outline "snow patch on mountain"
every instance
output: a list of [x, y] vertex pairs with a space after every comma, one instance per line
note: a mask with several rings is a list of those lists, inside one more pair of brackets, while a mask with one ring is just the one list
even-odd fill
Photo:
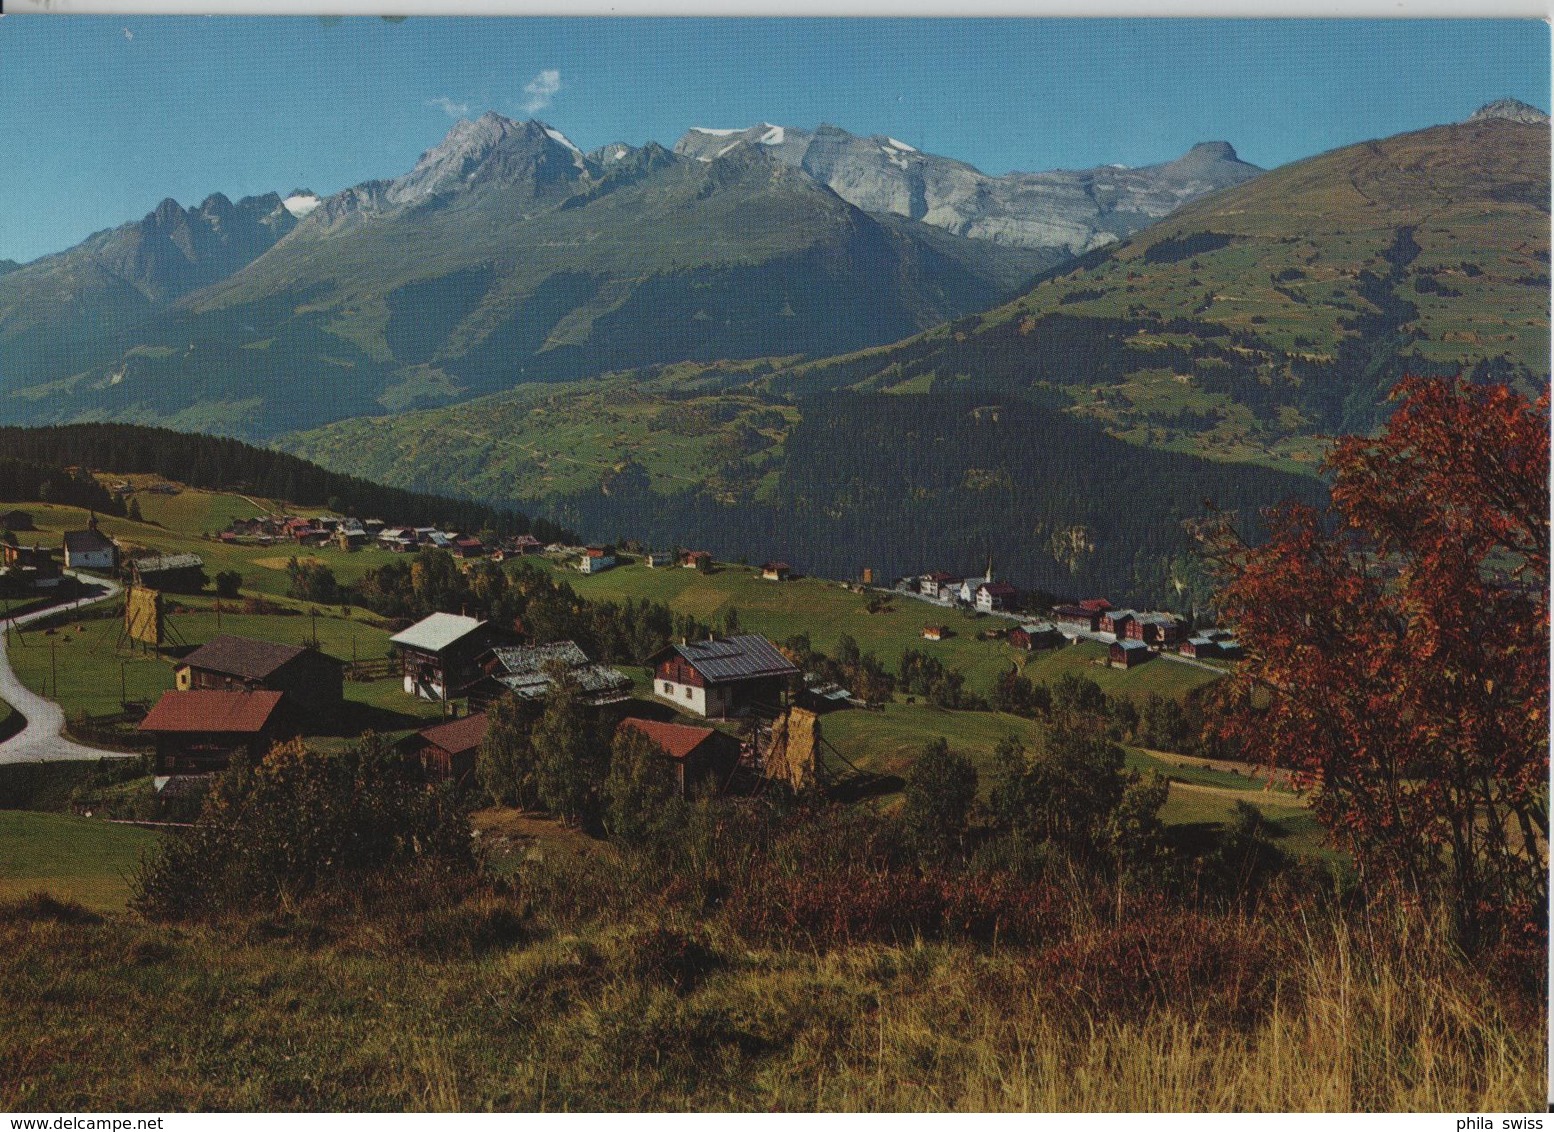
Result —
[[548, 137], [569, 149], [574, 153], [581, 154], [581, 152], [576, 145], [571, 142], [563, 133], [550, 127], [546, 126], [544, 131]]
[[746, 132], [744, 129], [722, 129], [699, 127], [691, 127], [691, 132], [709, 135], [719, 137], [729, 136]]

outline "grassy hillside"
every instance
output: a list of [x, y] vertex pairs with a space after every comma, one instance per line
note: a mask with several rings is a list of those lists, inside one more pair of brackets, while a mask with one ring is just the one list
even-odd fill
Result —
[[144, 854], [150, 851], [160, 834], [139, 828], [65, 815], [0, 810], [0, 900], [10, 900], [35, 892], [47, 892], [58, 900], [72, 901], [96, 912], [122, 911], [130, 892], [129, 878]]
[[1320, 454], [1323, 433], [1369, 429], [1385, 391], [1401, 372], [1472, 370], [1531, 386], [1547, 380], [1549, 343], [1548, 128], [1493, 119], [1425, 130], [1344, 148], [1285, 166], [1244, 185], [1205, 197], [1142, 233], [1063, 268], [1010, 304], [891, 346], [797, 367], [785, 379], [797, 385], [858, 385], [913, 394], [960, 382], [1004, 392], [1060, 396], [1074, 412], [1133, 442], [1279, 466], [1309, 466]]

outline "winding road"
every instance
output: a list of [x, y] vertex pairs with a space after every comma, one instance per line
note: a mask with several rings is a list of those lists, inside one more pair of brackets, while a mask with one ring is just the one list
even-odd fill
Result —
[[65, 716], [61, 707], [26, 688], [13, 672], [7, 653], [11, 625], [19, 626], [111, 598], [121, 591], [118, 584], [103, 578], [82, 575], [79, 580], [98, 591], [83, 598], [0, 621], [0, 675], [0, 698], [17, 710], [26, 720], [23, 730], [0, 745], [0, 763], [128, 757], [125, 753], [87, 747], [64, 737]]

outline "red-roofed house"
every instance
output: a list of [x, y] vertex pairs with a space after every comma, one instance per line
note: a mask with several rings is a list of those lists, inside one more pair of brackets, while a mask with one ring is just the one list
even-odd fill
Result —
[[699, 783], [710, 781], [717, 787], [724, 783], [738, 760], [739, 746], [737, 739], [715, 729], [663, 722], [632, 717], [622, 720], [621, 726], [635, 729], [654, 741], [674, 763], [678, 790], [682, 796]]
[[255, 758], [261, 757], [273, 743], [297, 733], [289, 714], [283, 706], [283, 692], [269, 690], [257, 691], [194, 690], [165, 692], [140, 724], [139, 730], [155, 738], [155, 775], [206, 773], [225, 769], [234, 754], [243, 751]]

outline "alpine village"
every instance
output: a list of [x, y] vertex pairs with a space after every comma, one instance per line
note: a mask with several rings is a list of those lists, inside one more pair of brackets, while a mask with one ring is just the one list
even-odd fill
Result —
[[556, 126], [489, 113], [464, 117], [408, 171], [339, 190], [175, 202], [0, 275], [0, 1108], [19, 1110], [1543, 1111], [1548, 907], [1549, 117], [1505, 99], [1439, 124], [1259, 169], [1216, 140], [1161, 165], [993, 175], [891, 138], [822, 127], [692, 128], [675, 144], [580, 149]]

